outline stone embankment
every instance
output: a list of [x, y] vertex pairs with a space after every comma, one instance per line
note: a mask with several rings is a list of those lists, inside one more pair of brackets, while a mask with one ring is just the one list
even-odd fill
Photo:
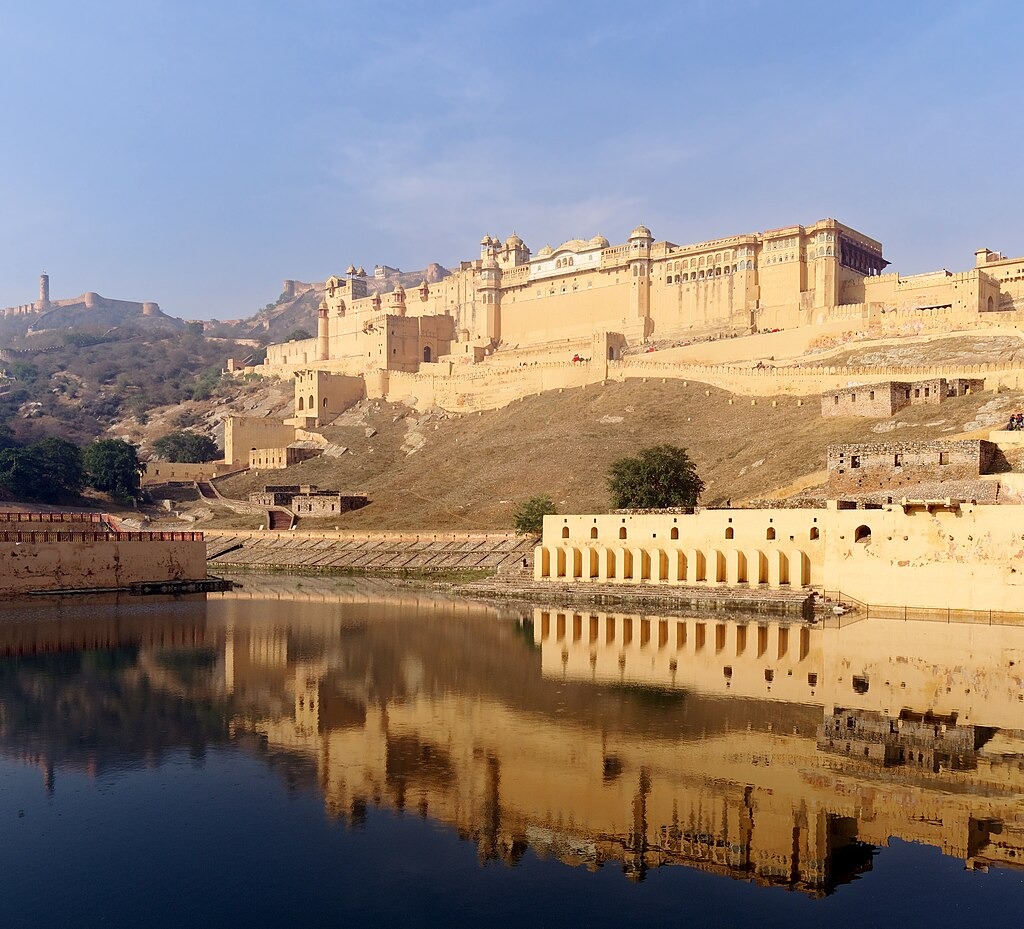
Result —
[[746, 587], [723, 587], [715, 588], [648, 585], [573, 583], [534, 581], [524, 573], [509, 573], [456, 587], [455, 592], [462, 596], [489, 601], [520, 602], [569, 607], [578, 610], [591, 607], [641, 611], [656, 610], [663, 613], [718, 612], [733, 614], [765, 613], [808, 619], [813, 615], [813, 596], [809, 590], [774, 590], [767, 592]]
[[305, 571], [428, 572], [482, 570], [505, 571], [531, 565], [536, 538], [506, 533], [464, 532], [396, 532], [308, 531], [206, 530], [208, 559], [219, 568], [286, 569]]

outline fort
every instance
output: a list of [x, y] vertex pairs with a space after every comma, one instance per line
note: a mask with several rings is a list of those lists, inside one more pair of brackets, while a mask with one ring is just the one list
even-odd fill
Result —
[[[33, 302], [0, 309], [0, 319], [9, 319], [21, 317], [33, 317], [30, 327], [34, 332], [52, 328], [51, 322], [56, 324], [59, 310], [65, 315], [70, 312], [87, 311], [96, 314], [99, 321], [105, 325], [108, 321], [103, 314], [115, 313], [121, 316], [161, 319], [171, 321], [161, 310], [158, 303], [150, 301], [138, 302], [106, 298], [94, 292], [87, 292], [76, 297], [51, 301], [49, 275], [43, 272], [40, 276], [39, 299]], [[50, 320], [50, 314], [54, 314], [54, 318]]]
[[[445, 277], [407, 289], [399, 282], [387, 293], [360, 268], [327, 279], [314, 337], [269, 346], [265, 363], [249, 370], [297, 380], [295, 415], [310, 425], [328, 421], [361, 396], [403, 398], [451, 409], [491, 409], [530, 393], [631, 376], [691, 377], [731, 389], [738, 379], [750, 393], [809, 393], [846, 388], [857, 371], [768, 367], [743, 375], [735, 365], [772, 356], [795, 357], [816, 339], [857, 331], [906, 334], [1019, 325], [1024, 319], [1024, 259], [1008, 259], [986, 248], [976, 251], [974, 268], [955, 274], [945, 270], [909, 276], [889, 272], [880, 242], [832, 218], [808, 226], [796, 225], [680, 246], [654, 237], [646, 226], [638, 226], [623, 244], [613, 246], [601, 235], [532, 250], [518, 236], [482, 238], [479, 258], [463, 261]], [[972, 371], [921, 371], [937, 383], [920, 388], [937, 399], [981, 388]], [[867, 382], [894, 381], [888, 395], [896, 408], [911, 379], [904, 370], [865, 372]], [[843, 415], [853, 400], [842, 396]], [[655, 357], [636, 356], [660, 348]]]

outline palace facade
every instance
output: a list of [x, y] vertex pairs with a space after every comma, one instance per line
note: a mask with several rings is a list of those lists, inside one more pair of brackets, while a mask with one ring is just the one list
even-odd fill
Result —
[[985, 248], [976, 253], [975, 268], [955, 274], [944, 270], [909, 277], [887, 272], [881, 242], [831, 218], [806, 226], [796, 225], [680, 246], [666, 240], [656, 241], [647, 227], [638, 225], [623, 244], [612, 245], [602, 236], [570, 240], [555, 248], [546, 245], [534, 254], [515, 233], [503, 241], [485, 235], [478, 259], [463, 262], [441, 281], [380, 293], [375, 279], [350, 266], [345, 275], [328, 278], [315, 338], [270, 346], [265, 367], [290, 371], [309, 368], [359, 375], [370, 371], [441, 372], [424, 366], [478, 362], [494, 352], [522, 352], [548, 345], [570, 344], [587, 358], [594, 352], [614, 361], [625, 348], [653, 340], [750, 333], [825, 323], [840, 319], [876, 321], [888, 313], [972, 319], [980, 314], [1024, 309], [1024, 259], [1007, 259]]

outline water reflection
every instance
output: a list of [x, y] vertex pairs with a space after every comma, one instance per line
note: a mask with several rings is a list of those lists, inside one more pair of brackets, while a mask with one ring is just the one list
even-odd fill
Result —
[[612, 861], [637, 880], [653, 867], [673, 864], [822, 896], [872, 866], [873, 855], [893, 837], [932, 845], [976, 868], [1019, 864], [1024, 854], [1023, 628], [882, 620], [812, 627], [753, 619], [688, 618], [535, 610], [512, 616], [469, 603], [361, 584], [306, 582], [289, 590], [250, 581], [245, 591], [195, 603], [21, 611], [0, 622], [0, 750], [38, 766], [52, 790], [55, 770], [66, 767], [91, 772], [132, 764], [156, 765], [171, 748], [186, 748], [199, 758], [209, 745], [238, 742], [277, 766], [290, 785], [317, 788], [332, 816], [358, 826], [373, 805], [429, 817], [477, 844], [481, 859], [515, 863], [528, 850], [591, 869]]

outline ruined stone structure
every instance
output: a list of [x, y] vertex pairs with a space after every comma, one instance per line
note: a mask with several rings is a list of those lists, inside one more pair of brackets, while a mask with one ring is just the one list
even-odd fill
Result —
[[333, 490], [321, 489], [315, 485], [267, 485], [262, 492], [250, 493], [248, 499], [252, 503], [264, 506], [277, 506], [291, 508], [296, 515], [311, 516], [333, 516], [366, 506], [369, 502], [366, 496], [361, 494], [343, 494]]
[[984, 390], [985, 379], [969, 378], [933, 378], [928, 380], [911, 382], [897, 381], [880, 382], [837, 389], [824, 394], [821, 399], [821, 413], [826, 417], [855, 416], [881, 418], [889, 417], [906, 406], [924, 404], [939, 404], [951, 397], [962, 396]]
[[345, 494], [331, 490], [323, 490], [313, 487], [307, 491], [293, 496], [291, 506], [296, 516], [317, 517], [325, 517], [334, 516], [367, 506], [370, 500], [364, 495]]
[[[1024, 506], [990, 506], [952, 500], [904, 500], [897, 504], [876, 505], [861, 510], [833, 500], [824, 508], [727, 509], [699, 510], [689, 515], [623, 514], [545, 517], [542, 544], [537, 547], [534, 560], [534, 578], [554, 582], [726, 586], [772, 589], [783, 587], [837, 590], [869, 604], [943, 609], [1024, 611]], [[984, 456], [984, 447], [964, 442], [960, 454]]]
[[949, 440], [945, 441], [911, 442], [863, 443], [827, 446], [828, 491], [834, 495], [882, 490], [920, 483], [970, 480], [989, 473], [998, 447], [988, 440]]

